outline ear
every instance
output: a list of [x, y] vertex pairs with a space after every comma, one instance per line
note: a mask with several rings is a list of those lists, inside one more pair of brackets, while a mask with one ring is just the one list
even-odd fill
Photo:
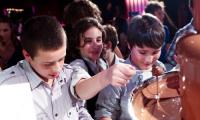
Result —
[[29, 53], [24, 49], [23, 48], [22, 52], [25, 59], [26, 60], [29, 62], [31, 59], [31, 57]]
[[106, 48], [108, 51], [108, 49], [112, 49], [112, 43], [109, 41], [110, 42], [106, 43], [103, 44], [104, 48]]

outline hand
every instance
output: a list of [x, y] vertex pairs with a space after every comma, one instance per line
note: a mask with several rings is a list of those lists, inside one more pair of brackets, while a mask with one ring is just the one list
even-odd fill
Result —
[[164, 74], [165, 71], [163, 67], [157, 65], [153, 65], [152, 68], [152, 72], [153, 76], [159, 76], [163, 74]]
[[136, 72], [136, 69], [132, 66], [128, 64], [120, 63], [121, 64], [116, 64], [111, 67], [108, 69], [107, 69], [106, 73], [106, 77], [110, 84], [114, 86], [123, 86], [127, 84], [132, 77]]
[[178, 63], [179, 63], [177, 55], [174, 55], [173, 57], [175, 62]]

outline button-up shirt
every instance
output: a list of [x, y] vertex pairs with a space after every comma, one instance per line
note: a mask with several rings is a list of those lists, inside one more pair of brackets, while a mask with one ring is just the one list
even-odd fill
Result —
[[[103, 117], [107, 117], [112, 119], [113, 120], [134, 120], [136, 119], [133, 113], [134, 113], [134, 109], [133, 111], [131, 100], [132, 100], [133, 92], [136, 88], [140, 87], [141, 83], [148, 79], [153, 78], [152, 73], [151, 71], [143, 71], [136, 68], [137, 69], [136, 73], [129, 82], [126, 86], [120, 87], [115, 87], [111, 85], [110, 85], [104, 89], [99, 93], [99, 96], [96, 104], [97, 108], [97, 109], [95, 112], [95, 118], [99, 119]], [[133, 65], [130, 61], [130, 56], [124, 63]], [[164, 68], [164, 65], [160, 62], [158, 60], [156, 64], [159, 65]]]
[[197, 34], [197, 32], [194, 27], [192, 23], [193, 23], [193, 19], [189, 22], [191, 23], [189, 23], [179, 30], [177, 31], [170, 46], [168, 51], [166, 55], [167, 62], [174, 66], [177, 64], [175, 60], [174, 61], [174, 57], [176, 50], [176, 45], [179, 40], [185, 36], [189, 34]]
[[83, 78], [88, 78], [90, 77], [85, 70], [77, 68], [73, 68], [69, 65], [65, 65], [60, 73], [58, 78], [55, 79], [53, 83], [53, 87], [49, 88], [38, 75], [34, 72], [30, 66], [31, 65], [24, 60], [20, 61], [17, 65], [10, 68], [0, 73], [0, 85], [16, 84], [25, 83], [29, 83], [30, 85], [30, 90], [32, 94], [33, 102], [36, 114], [37, 120], [81, 120], [85, 119], [88, 120], [92, 119], [83, 106], [82, 102], [84, 102], [82, 100], [78, 99], [78, 95], [77, 97], [74, 90], [74, 87], [79, 80]]

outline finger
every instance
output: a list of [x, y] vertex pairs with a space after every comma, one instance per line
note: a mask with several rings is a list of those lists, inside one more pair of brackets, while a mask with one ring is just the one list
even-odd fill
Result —
[[123, 73], [121, 74], [123, 74], [127, 77], [129, 78], [133, 76], [136, 72], [136, 69], [131, 65], [127, 64], [123, 64], [123, 66], [121, 66], [119, 70], [121, 70], [119, 71]]
[[116, 81], [113, 83], [111, 84], [114, 86], [125, 86], [129, 81], [125, 79], [119, 78], [118, 77], [117, 81]]

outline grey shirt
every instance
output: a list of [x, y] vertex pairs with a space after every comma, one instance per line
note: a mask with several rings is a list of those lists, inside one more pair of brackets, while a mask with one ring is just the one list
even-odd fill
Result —
[[74, 91], [74, 87], [79, 80], [83, 78], [88, 78], [90, 77], [86, 71], [82, 69], [77, 68], [73, 68], [69, 65], [65, 65], [60, 73], [59, 77], [54, 80], [53, 87], [49, 88], [43, 81], [32, 69], [29, 64], [24, 60], [22, 61], [21, 61], [16, 65], [1, 72], [0, 73], [0, 85], [9, 85], [16, 84], [29, 83], [30, 85], [30, 90], [32, 94], [33, 102], [36, 114], [36, 116], [37, 120], [88, 120], [92, 119], [85, 109], [82, 105], [82, 100], [78, 99]]
[[[132, 94], [133, 92], [141, 83], [142, 82], [152, 77], [152, 72], [150, 71], [143, 71], [137, 70], [136, 74], [135, 74], [126, 86], [122, 87], [114, 87], [111, 85], [102, 90], [99, 95], [96, 105], [97, 106], [97, 110], [95, 112], [95, 117], [96, 119], [100, 119], [102, 117], [108, 117], [112, 119], [113, 120], [132, 120], [136, 119], [134, 115], [133, 116], [132, 100]], [[129, 64], [131, 64], [129, 57], [124, 63]], [[157, 64], [160, 64], [164, 69], [164, 65], [158, 61]]]

